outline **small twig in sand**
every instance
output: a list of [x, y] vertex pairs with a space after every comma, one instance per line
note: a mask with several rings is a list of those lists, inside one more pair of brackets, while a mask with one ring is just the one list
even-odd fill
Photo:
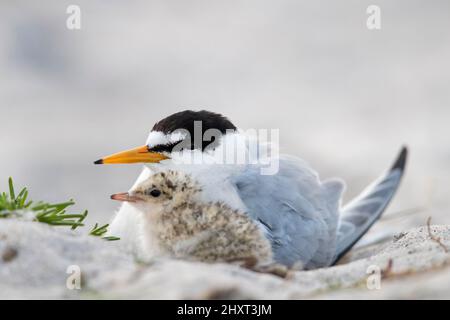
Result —
[[391, 257], [388, 261], [387, 265], [381, 272], [381, 274], [382, 278], [386, 278], [392, 275], [393, 264], [393, 260]]
[[440, 238], [441, 237], [436, 237], [436, 236], [432, 234], [431, 228], [430, 223], [431, 225], [431, 215], [427, 220], [427, 229], [430, 239], [435, 242], [439, 244], [444, 250], [447, 254], [449, 252], [448, 248], [442, 242]]

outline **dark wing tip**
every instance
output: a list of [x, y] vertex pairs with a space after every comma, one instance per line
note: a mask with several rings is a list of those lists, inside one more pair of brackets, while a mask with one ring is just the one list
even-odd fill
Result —
[[95, 160], [94, 164], [103, 164], [103, 159], [100, 159], [96, 161]]
[[399, 155], [391, 168], [391, 171], [397, 169], [404, 171], [407, 159], [408, 153], [408, 148], [405, 146], [403, 146]]

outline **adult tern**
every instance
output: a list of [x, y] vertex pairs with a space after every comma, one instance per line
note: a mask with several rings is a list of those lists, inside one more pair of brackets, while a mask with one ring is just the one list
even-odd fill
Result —
[[[345, 185], [342, 181], [337, 179], [321, 181], [317, 173], [304, 160], [288, 155], [275, 155], [279, 169], [273, 174], [261, 174], [262, 163], [249, 162], [232, 165], [210, 161], [217, 158], [217, 153], [224, 153], [224, 146], [231, 142], [241, 141], [244, 136], [229, 119], [219, 114], [206, 111], [192, 111], [188, 110], [173, 114], [159, 121], [153, 126], [145, 145], [96, 160], [95, 164], [146, 163], [144, 170], [134, 185], [146, 179], [155, 172], [171, 169], [185, 171], [195, 177], [202, 185], [201, 200], [223, 202], [232, 208], [244, 211], [257, 223], [264, 227], [265, 233], [271, 244], [275, 261], [290, 267], [299, 262], [307, 269], [311, 269], [333, 265], [359, 240], [380, 217], [397, 190], [404, 172], [407, 156], [407, 148], [403, 147], [393, 165], [358, 196], [345, 206], [341, 206], [341, 200]], [[138, 215], [130, 204], [124, 203], [110, 225], [110, 233], [120, 237], [134, 246], [138, 246], [140, 235], [140, 223]], [[199, 154], [209, 159], [198, 164], [190, 162], [194, 156]], [[211, 130], [221, 133], [222, 137], [207, 135]], [[203, 138], [199, 140], [191, 138], [199, 134]], [[248, 152], [248, 143], [244, 149]], [[202, 124], [199, 132], [198, 123]]]

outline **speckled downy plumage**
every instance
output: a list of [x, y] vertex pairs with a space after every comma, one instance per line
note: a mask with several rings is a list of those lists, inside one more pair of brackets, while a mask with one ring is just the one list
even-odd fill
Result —
[[229, 262], [250, 261], [258, 265], [267, 264], [272, 261], [272, 255], [271, 246], [261, 226], [257, 224], [244, 213], [233, 209], [220, 202], [210, 203], [203, 203], [196, 200], [196, 194], [202, 191], [200, 187], [188, 174], [177, 171], [170, 170], [163, 172], [156, 173], [134, 187], [129, 194], [135, 200], [131, 203], [138, 208], [144, 217], [144, 237], [149, 249], [155, 254], [171, 256], [179, 258], [209, 262]]

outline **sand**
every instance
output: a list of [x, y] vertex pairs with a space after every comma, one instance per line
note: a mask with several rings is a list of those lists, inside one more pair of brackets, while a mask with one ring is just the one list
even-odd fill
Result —
[[[110, 242], [91, 236], [34, 222], [6, 219], [0, 221], [0, 299], [22, 298], [85, 299], [114, 299], [133, 298], [156, 299], [322, 299], [359, 299], [450, 298], [450, 254], [446, 251], [450, 246], [450, 225], [435, 225], [429, 228], [434, 239], [440, 238], [440, 243], [431, 238], [427, 226], [406, 231], [381, 244], [352, 251], [342, 264], [333, 267], [307, 271], [292, 271], [286, 279], [267, 274], [256, 273], [233, 265], [198, 263], [167, 259], [159, 259], [147, 264], [138, 261], [120, 250], [120, 241]], [[81, 273], [80, 289], [73, 289], [75, 282], [66, 283], [68, 278], [72, 281], [78, 266]]]

